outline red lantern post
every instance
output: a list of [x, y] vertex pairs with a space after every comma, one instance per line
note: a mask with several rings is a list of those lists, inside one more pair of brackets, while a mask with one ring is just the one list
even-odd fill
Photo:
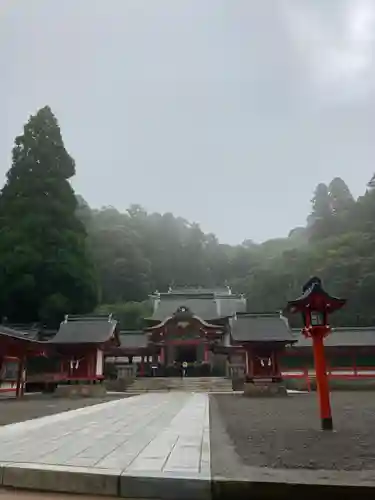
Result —
[[298, 298], [288, 302], [287, 310], [293, 313], [298, 312], [302, 314], [304, 325], [302, 332], [305, 336], [312, 338], [315, 369], [318, 395], [319, 399], [321, 425], [323, 430], [333, 430], [333, 423], [331, 411], [329, 389], [324, 348], [324, 339], [331, 331], [328, 321], [328, 315], [339, 309], [345, 304], [346, 300], [330, 296], [323, 288], [321, 280], [315, 276], [309, 280], [303, 288], [303, 294]]

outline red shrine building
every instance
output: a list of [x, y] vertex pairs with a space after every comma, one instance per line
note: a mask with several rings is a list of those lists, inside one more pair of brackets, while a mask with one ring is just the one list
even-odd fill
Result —
[[120, 345], [117, 321], [110, 316], [82, 316], [66, 316], [56, 333], [46, 341], [38, 340], [39, 334], [37, 330], [20, 330], [0, 325], [0, 395], [9, 395], [22, 396], [26, 385], [42, 386], [52, 391], [58, 386], [74, 385], [81, 386], [73, 388], [77, 393], [79, 388], [87, 392], [93, 392], [95, 388], [82, 387], [100, 384], [104, 379], [104, 362], [105, 352]]
[[120, 332], [120, 347], [109, 351], [108, 355], [117, 362], [140, 360], [140, 369], [138, 375], [174, 376], [180, 374], [182, 365], [186, 367], [186, 375], [191, 376], [246, 376], [250, 381], [259, 378], [268, 378], [275, 381], [281, 379], [280, 363], [279, 358], [286, 345], [292, 344], [296, 341], [286, 319], [278, 314], [254, 314], [246, 313], [246, 299], [241, 295], [235, 294], [228, 288], [218, 290], [186, 289], [170, 290], [166, 293], [155, 293], [150, 298], [153, 308], [153, 315], [145, 320], [146, 326], [143, 332]]
[[46, 354], [45, 344], [37, 340], [30, 332], [8, 327], [0, 324], [0, 396], [14, 395], [18, 397], [22, 396], [24, 392], [26, 379], [26, 365], [28, 359], [45, 356]]

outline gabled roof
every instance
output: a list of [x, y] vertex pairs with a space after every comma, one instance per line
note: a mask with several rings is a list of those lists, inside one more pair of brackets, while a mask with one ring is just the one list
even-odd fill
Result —
[[117, 321], [113, 320], [111, 316], [71, 316], [73, 317], [68, 317], [61, 323], [58, 331], [52, 339], [47, 342], [50, 344], [101, 344], [106, 342], [117, 336]]
[[181, 294], [181, 296], [174, 295], [169, 297], [162, 297], [157, 307], [152, 316], [153, 320], [161, 321], [173, 315], [178, 308], [185, 307], [191, 311], [196, 316], [204, 320], [210, 320], [219, 317], [218, 314], [217, 304], [213, 296], [203, 297], [187, 296]]
[[180, 306], [172, 315], [166, 317], [161, 321], [153, 325], [146, 328], [146, 332], [159, 332], [169, 324], [174, 324], [180, 326], [183, 324], [186, 326], [189, 324], [196, 323], [200, 324], [200, 326], [210, 331], [215, 330], [222, 333], [225, 327], [222, 325], [212, 323], [205, 320], [193, 313], [188, 307], [184, 306]]
[[242, 313], [246, 311], [246, 301], [244, 298], [236, 296], [229, 296], [225, 297], [221, 296], [216, 298], [218, 305], [219, 313], [219, 317], [230, 317], [238, 313]]
[[210, 289], [196, 288], [198, 289], [183, 289], [171, 290], [166, 293], [156, 293], [150, 297], [154, 302], [155, 309], [151, 319], [155, 321], [163, 321], [164, 319], [173, 315], [175, 311], [181, 307], [185, 307], [190, 310], [192, 314], [203, 320], [208, 321], [223, 318], [230, 317], [237, 312], [242, 312], [246, 310], [246, 299], [241, 295], [233, 294], [229, 288], [208, 290]]
[[127, 349], [131, 349], [146, 348], [148, 345], [148, 338], [145, 332], [141, 331], [127, 331], [121, 330], [119, 334], [120, 348]]
[[[330, 334], [323, 340], [326, 347], [356, 347], [375, 346], [375, 327], [340, 327], [338, 328], [334, 328]], [[312, 347], [312, 339], [304, 337], [299, 329], [292, 331], [297, 341], [294, 346], [295, 348]]]
[[292, 343], [296, 341], [290, 328], [287, 319], [280, 316], [280, 314], [273, 313], [259, 314], [246, 313], [236, 316], [231, 323], [231, 337], [235, 343], [248, 342], [275, 342]]
[[18, 340], [22, 340], [26, 342], [40, 343], [37, 338], [37, 332], [33, 331], [27, 331], [21, 330], [17, 328], [13, 328], [8, 326], [2, 325], [0, 325], [0, 336], [11, 338]]

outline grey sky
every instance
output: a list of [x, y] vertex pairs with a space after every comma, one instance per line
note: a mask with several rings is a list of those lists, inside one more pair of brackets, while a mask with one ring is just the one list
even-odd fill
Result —
[[0, 0], [0, 174], [9, 169], [12, 143], [30, 114], [48, 103], [59, 119], [66, 145], [78, 165], [73, 187], [93, 206], [112, 205], [123, 211], [130, 203], [140, 203], [150, 211], [171, 212], [200, 223], [205, 231], [215, 233], [222, 242], [238, 243], [247, 237], [258, 241], [287, 234], [290, 228], [303, 224], [310, 208], [309, 201], [316, 183], [341, 175], [356, 195], [361, 194], [375, 169], [375, 61], [375, 0]]

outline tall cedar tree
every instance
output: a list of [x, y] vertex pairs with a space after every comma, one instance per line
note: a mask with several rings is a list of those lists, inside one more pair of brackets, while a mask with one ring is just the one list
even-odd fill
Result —
[[0, 313], [11, 321], [24, 322], [41, 320], [57, 321], [64, 312], [79, 313], [89, 312], [96, 306], [97, 292], [95, 274], [86, 247], [86, 232], [82, 222], [76, 217], [77, 201], [69, 180], [75, 173], [75, 162], [65, 149], [58, 123], [50, 108], [44, 107], [31, 117], [24, 127], [24, 133], [15, 139], [15, 145], [12, 152], [12, 166], [8, 172], [6, 182], [0, 196]]
[[312, 241], [326, 238], [332, 234], [333, 225], [332, 214], [333, 216], [332, 206], [332, 202], [327, 185], [323, 183], [321, 183], [316, 187], [312, 201], [312, 211], [308, 218], [309, 236]]

